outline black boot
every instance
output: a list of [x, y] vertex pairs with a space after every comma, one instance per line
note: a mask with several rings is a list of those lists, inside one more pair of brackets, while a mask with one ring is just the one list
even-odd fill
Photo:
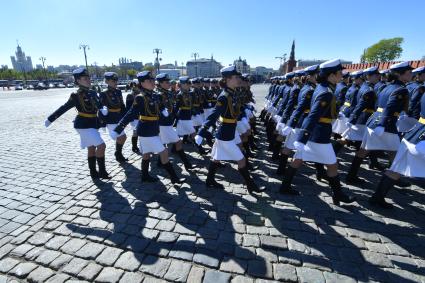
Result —
[[172, 143], [171, 149], [171, 153], [177, 153], [176, 146], [175, 142], [173, 145]]
[[158, 154], [157, 159], [157, 166], [158, 168], [162, 168], [162, 164], [160, 156]]
[[358, 174], [358, 172], [363, 160], [364, 159], [357, 156], [354, 156], [354, 158], [351, 164], [350, 168], [346, 177], [346, 183], [349, 184], [361, 184], [365, 183], [365, 181], [357, 176]]
[[178, 177], [170, 161], [169, 161], [161, 166], [163, 166], [163, 167], [168, 173], [170, 177], [171, 182], [174, 184], [181, 184], [185, 182], [185, 178], [178, 178]]
[[135, 153], [140, 153], [140, 151], [138, 147], [138, 136], [132, 136], [131, 140], [132, 142], [132, 151]]
[[149, 173], [149, 165], [150, 161], [149, 159], [147, 160], [142, 159], [142, 171], [141, 180], [142, 182], [146, 182], [150, 183], [157, 182], [159, 179], [156, 177], [151, 176]]
[[208, 152], [208, 151], [203, 148], [202, 145], [198, 145], [195, 143], [193, 143], [196, 147], [198, 151], [199, 154], [203, 156], [209, 153]]
[[395, 181], [384, 174], [381, 178], [376, 190], [372, 196], [368, 200], [370, 204], [375, 206], [379, 206], [386, 209], [390, 209], [393, 208], [393, 205], [385, 201], [385, 197], [390, 189], [394, 186]]
[[325, 169], [323, 164], [319, 163], [315, 163], [314, 165], [316, 170], [316, 178], [320, 183], [322, 180], [322, 179], [328, 182], [329, 182], [329, 177], [328, 179], [327, 173]]
[[258, 187], [255, 183], [251, 177], [247, 166], [246, 166], [242, 168], [238, 168], [238, 170], [242, 176], [246, 183], [248, 192], [252, 195], [255, 192], [259, 193], [265, 190], [265, 187]]
[[186, 154], [182, 148], [181, 150], [177, 151], [177, 153], [182, 161], [186, 170], [188, 171], [194, 169], [194, 167], [190, 162], [188, 159], [187, 155]]
[[400, 178], [396, 181], [395, 181], [394, 185], [398, 187], [404, 188], [405, 187], [410, 187], [411, 185], [411, 183], [407, 181]]
[[284, 142], [280, 141], [275, 141], [273, 150], [272, 159], [273, 161], [277, 161], [279, 159], [279, 155], [281, 150], [282, 144]]
[[208, 188], [212, 188], [223, 189], [224, 191], [224, 186], [216, 181], [215, 179], [215, 175], [218, 168], [219, 168], [218, 163], [211, 161], [208, 169], [208, 173], [206, 181], [206, 185]]
[[329, 185], [333, 192], [332, 198], [335, 205], [339, 205], [341, 203], [339, 202], [346, 203], [351, 203], [355, 201], [354, 197], [349, 196], [342, 191], [342, 188], [340, 182], [339, 176], [334, 176], [336, 177], [328, 177], [329, 179]]
[[254, 135], [249, 135], [248, 138], [249, 145], [251, 148], [251, 150], [257, 150], [260, 148], [255, 144], [255, 140]]
[[105, 157], [96, 157], [99, 169], [99, 178], [104, 179], [111, 179], [111, 178], [108, 174], [105, 167]]
[[334, 149], [335, 155], [338, 155], [339, 151], [344, 147], [344, 145], [337, 141], [331, 141], [333, 149]]
[[96, 169], [96, 157], [94, 156], [90, 157], [88, 157], [88, 164], [90, 172], [90, 175], [92, 179], [96, 179], [99, 178], [99, 175]]
[[277, 175], [283, 175], [285, 172], [287, 163], [289, 156], [285, 154], [282, 153], [279, 160], [279, 165], [276, 172]]
[[129, 160], [125, 158], [122, 153], [123, 145], [124, 144], [120, 144], [116, 143], [116, 146], [115, 157], [118, 162], [124, 162]]
[[280, 187], [280, 193], [282, 194], [297, 195], [301, 194], [296, 190], [291, 187], [291, 184], [294, 177], [297, 171], [297, 169], [290, 166], [287, 166], [289, 167], [285, 170], [284, 175], [281, 186]]
[[248, 157], [252, 157], [250, 158], [254, 157], [254, 156], [250, 149], [248, 142], [243, 142], [243, 147]]
[[188, 138], [189, 136], [188, 135], [184, 135], [182, 140], [184, 144], [188, 144], [189, 142]]
[[369, 169], [375, 169], [380, 171], [384, 171], [386, 168], [386, 166], [380, 163], [379, 163], [376, 151], [371, 151], [369, 154], [369, 160], [370, 158], [369, 165]]

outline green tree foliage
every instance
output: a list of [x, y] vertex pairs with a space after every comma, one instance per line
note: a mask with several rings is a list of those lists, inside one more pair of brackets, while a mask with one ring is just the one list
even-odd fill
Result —
[[390, 61], [397, 59], [401, 56], [403, 50], [401, 46], [404, 40], [401, 36], [389, 39], [382, 39], [377, 43], [367, 48], [363, 53], [361, 57], [361, 62], [365, 62], [372, 63]]

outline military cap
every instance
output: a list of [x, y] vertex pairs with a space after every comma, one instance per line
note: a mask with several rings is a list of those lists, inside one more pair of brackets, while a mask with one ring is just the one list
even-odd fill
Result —
[[237, 71], [237, 69], [235, 65], [230, 65], [232, 66], [228, 66], [221, 69], [220, 72], [223, 78], [224, 77], [232, 77], [230, 76], [234, 75], [240, 76], [241, 74], [241, 73]]
[[397, 63], [390, 66], [390, 71], [401, 72], [405, 71], [406, 70], [411, 70], [413, 69], [410, 65], [408, 61], [404, 61], [404, 62]]
[[317, 72], [319, 68], [319, 65], [317, 64], [312, 66], [306, 67], [303, 71], [308, 75], [309, 75], [313, 74]]
[[417, 68], [412, 71], [413, 74], [418, 75], [424, 73], [425, 73], [425, 66], [424, 66]]
[[152, 71], [142, 71], [137, 74], [137, 79], [141, 82], [142, 82], [149, 79], [153, 79], [151, 72]]
[[200, 83], [199, 77], [195, 77], [197, 78], [193, 78], [189, 81], [193, 84]]
[[360, 78], [361, 78], [363, 74], [363, 70], [357, 70], [359, 71], [352, 72], [350, 75], [351, 77], [355, 79]]
[[104, 78], [107, 80], [118, 80], [118, 76], [117, 73], [113, 72], [105, 72], [104, 74]]
[[181, 84], [185, 84], [190, 83], [189, 78], [188, 76], [183, 76], [179, 77], [179, 83]]
[[321, 63], [319, 66], [321, 75], [322, 74], [327, 74], [335, 72], [344, 69], [341, 63], [340, 59], [334, 59]]
[[74, 70], [73, 70], [72, 74], [73, 74], [74, 79], [78, 79], [84, 76], [89, 76], [89, 74], [87, 70], [88, 69], [81, 67], [83, 68], [78, 68]]
[[295, 72], [295, 77], [300, 77], [305, 75], [305, 74], [304, 70], [298, 70], [296, 71]]
[[291, 79], [295, 77], [295, 72], [292, 72], [285, 74], [285, 79]]
[[208, 78], [203, 78], [203, 80], [201, 80], [205, 83], [209, 83], [212, 81]]
[[161, 73], [157, 75], [156, 75], [155, 79], [157, 80], [155, 81], [161, 82], [165, 81], [169, 81], [170, 79], [167, 73]]
[[363, 74], [367, 75], [378, 74], [379, 74], [379, 72], [378, 67], [374, 66], [369, 68], [368, 68], [364, 70], [363, 69]]

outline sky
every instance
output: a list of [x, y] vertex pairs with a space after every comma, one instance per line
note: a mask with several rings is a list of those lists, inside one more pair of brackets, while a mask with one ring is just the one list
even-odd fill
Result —
[[18, 40], [24, 52], [32, 57], [33, 65], [40, 64], [40, 56], [46, 57], [46, 65], [84, 65], [84, 56], [79, 44], [89, 44], [88, 64], [108, 65], [117, 64], [120, 57], [125, 57], [134, 61], [154, 62], [153, 48], [162, 48], [161, 63], [181, 63], [191, 59], [191, 54], [197, 52], [201, 58], [213, 57], [226, 66], [241, 56], [251, 67], [262, 66], [278, 69], [279, 61], [275, 57], [290, 53], [291, 43], [295, 40], [295, 59], [329, 59], [338, 58], [358, 62], [364, 49], [384, 38], [404, 37], [402, 60], [418, 60], [425, 56], [425, 36], [424, 21], [425, 0], [316, 0], [256, 0], [163, 0], [159, 1], [131, 0], [3, 0], [1, 4], [0, 23], [2, 27], [0, 49], [0, 65], [11, 65], [10, 55], [14, 55]]

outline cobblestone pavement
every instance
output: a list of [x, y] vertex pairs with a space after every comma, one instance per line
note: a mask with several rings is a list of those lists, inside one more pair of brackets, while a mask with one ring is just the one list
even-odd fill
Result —
[[[280, 181], [273, 173], [276, 168], [270, 161], [270, 154], [263, 149], [258, 152], [256, 161], [261, 167], [254, 175], [259, 184], [266, 185], [268, 190], [256, 199], [247, 194], [234, 164], [218, 171], [218, 180], [226, 185], [225, 191], [206, 189], [203, 183], [206, 177], [205, 160], [190, 146], [186, 146], [199, 170], [191, 174], [182, 169], [178, 170], [189, 179], [189, 185], [175, 188], [164, 177], [159, 184], [141, 184], [139, 180], [140, 157], [129, 152], [130, 145], [126, 144], [125, 155], [130, 157], [130, 162], [120, 167], [113, 159], [114, 144], [103, 134], [107, 144], [107, 169], [114, 178], [109, 182], [94, 182], [88, 177], [85, 152], [79, 149], [79, 138], [72, 126], [74, 111], [69, 111], [48, 129], [44, 129], [44, 118], [66, 100], [70, 90], [50, 90], [46, 91], [0, 92], [0, 129], [0, 282], [158, 282], [162, 281], [191, 282], [270, 282], [274, 281], [299, 282], [425, 282], [424, 180], [413, 180], [415, 185], [407, 189], [396, 189], [389, 194], [397, 206], [391, 212], [368, 207], [367, 200], [382, 173], [375, 171], [367, 171], [365, 165], [360, 174], [368, 179], [364, 187], [349, 187], [360, 203], [351, 206], [337, 207], [331, 203], [330, 190], [324, 183], [315, 182], [312, 167], [305, 166], [295, 178], [296, 187], [303, 193], [298, 198], [278, 195]], [[257, 97], [260, 110], [267, 85], [255, 85], [253, 90]], [[340, 161], [342, 171], [346, 171], [352, 157], [345, 151]], [[153, 163], [154, 171], [161, 175], [165, 173]], [[259, 144], [265, 135], [260, 131]]]

